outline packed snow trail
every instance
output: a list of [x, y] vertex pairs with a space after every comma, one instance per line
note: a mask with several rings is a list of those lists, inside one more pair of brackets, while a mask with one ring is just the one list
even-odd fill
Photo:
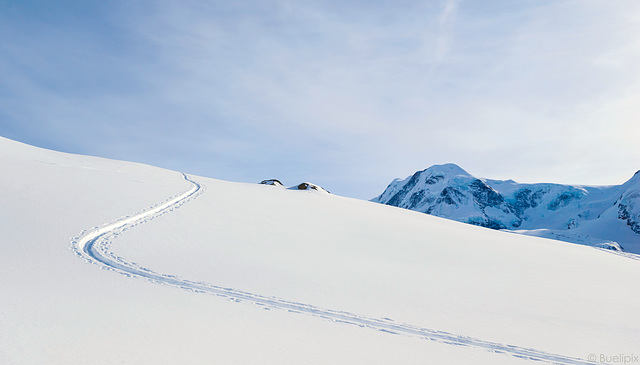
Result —
[[204, 282], [191, 281], [167, 274], [160, 274], [119, 257], [109, 250], [111, 240], [126, 230], [176, 209], [195, 197], [203, 191], [204, 187], [184, 174], [181, 176], [192, 185], [190, 189], [155, 206], [134, 215], [106, 225], [82, 232], [79, 236], [72, 239], [72, 248], [75, 253], [91, 263], [99, 265], [104, 269], [115, 271], [127, 276], [144, 278], [152, 282], [188, 290], [198, 293], [208, 293], [238, 301], [248, 301], [268, 309], [278, 309], [315, 316], [336, 322], [350, 324], [398, 335], [411, 336], [446, 344], [479, 348], [495, 353], [506, 354], [520, 359], [559, 364], [597, 364], [582, 359], [550, 353], [534, 349], [487, 341], [471, 337], [396, 322], [388, 318], [371, 318], [347, 312], [320, 308], [307, 304], [289, 301], [275, 297], [270, 297], [217, 286]]

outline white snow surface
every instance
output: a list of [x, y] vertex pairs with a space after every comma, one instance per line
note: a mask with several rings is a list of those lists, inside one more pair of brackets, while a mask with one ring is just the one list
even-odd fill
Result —
[[298, 191], [276, 186], [235, 183], [188, 175], [144, 165], [48, 151], [0, 138], [0, 208], [0, 364], [9, 364], [411, 364], [514, 364], [535, 363], [586, 364], [590, 355], [639, 354], [640, 261], [611, 251], [487, 229], [384, 205], [305, 190]]

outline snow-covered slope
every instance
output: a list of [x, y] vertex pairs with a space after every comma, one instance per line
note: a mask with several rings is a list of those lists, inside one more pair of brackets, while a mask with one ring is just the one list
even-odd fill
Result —
[[618, 186], [576, 186], [556, 184], [522, 184], [509, 180], [505, 181], [476, 178], [454, 164], [432, 166], [403, 180], [395, 179], [380, 196], [372, 201], [426, 213], [467, 223], [495, 229], [507, 229], [522, 233], [607, 248], [640, 253], [640, 174], [636, 173], [628, 182]]
[[182, 174], [144, 165], [50, 152], [0, 138], [0, 163], [4, 172], [0, 184], [0, 363], [5, 364], [211, 364], [388, 364], [392, 363], [503, 364], [546, 363], [585, 364], [591, 354], [609, 356], [636, 352], [640, 321], [635, 312], [640, 302], [635, 286], [640, 279], [640, 261], [604, 250], [485, 229], [393, 207], [339, 197], [314, 190], [292, 190], [279, 186], [234, 183]]

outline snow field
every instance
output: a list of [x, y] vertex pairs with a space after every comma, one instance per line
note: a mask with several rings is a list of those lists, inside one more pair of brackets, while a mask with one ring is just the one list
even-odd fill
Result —
[[[122, 275], [79, 259], [69, 248], [70, 238], [154, 208], [192, 187], [179, 173], [137, 164], [50, 152], [0, 138], [0, 162], [9, 178], [0, 179], [0, 272], [0, 364], [224, 363], [323, 364], [330, 363], [371, 364], [406, 363], [513, 364], [532, 362], [515, 356], [527, 349], [548, 362], [571, 363], [592, 353], [629, 353], [637, 350], [640, 321], [634, 310], [640, 306], [640, 297], [634, 289], [640, 277], [639, 262], [592, 248], [494, 231], [386, 206], [314, 192], [192, 177], [207, 190], [181, 207], [136, 224], [104, 243], [106, 253], [161, 275], [305, 305], [438, 332], [477, 342], [448, 341], [395, 334], [259, 304], [253, 301], [194, 292]], [[511, 349], [510, 355], [495, 353], [477, 343], [493, 343]]]

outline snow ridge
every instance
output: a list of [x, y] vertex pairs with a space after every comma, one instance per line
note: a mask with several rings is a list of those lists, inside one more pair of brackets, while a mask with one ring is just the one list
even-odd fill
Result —
[[348, 312], [321, 308], [307, 304], [289, 301], [279, 298], [260, 295], [229, 288], [224, 288], [208, 283], [188, 280], [169, 274], [162, 274], [141, 266], [134, 262], [130, 262], [110, 251], [111, 241], [125, 231], [176, 209], [195, 198], [204, 191], [204, 186], [189, 178], [186, 174], [182, 174], [183, 178], [193, 185], [190, 189], [148, 209], [121, 220], [85, 231], [72, 239], [71, 247], [74, 252], [88, 262], [129, 277], [142, 278], [154, 283], [175, 287], [199, 293], [206, 293], [229, 299], [236, 302], [247, 301], [267, 309], [277, 309], [314, 316], [335, 322], [354, 325], [392, 334], [416, 337], [445, 344], [478, 348], [523, 359], [558, 364], [595, 364], [578, 358], [549, 353], [544, 351], [488, 341], [462, 335], [396, 322], [389, 318], [371, 318]]
[[521, 184], [511, 180], [492, 180], [475, 177], [454, 164], [433, 165], [403, 180], [396, 179], [390, 183], [383, 193], [371, 201], [417, 211], [462, 222], [494, 229], [510, 230], [515, 232], [615, 250], [640, 253], [640, 174], [636, 174], [626, 183], [616, 186], [577, 186], [547, 183]]

